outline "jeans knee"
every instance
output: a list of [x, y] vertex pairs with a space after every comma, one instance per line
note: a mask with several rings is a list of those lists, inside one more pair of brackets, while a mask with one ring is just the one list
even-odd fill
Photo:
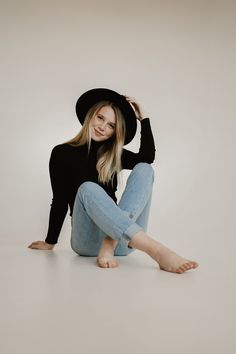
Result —
[[88, 193], [89, 192], [91, 192], [95, 190], [96, 189], [98, 185], [96, 183], [89, 181], [85, 181], [87, 182], [83, 182], [79, 187], [78, 190], [78, 194], [81, 196]]
[[146, 178], [152, 177], [151, 178], [153, 182], [154, 180], [154, 170], [152, 166], [151, 165], [151, 164], [145, 162], [141, 162], [137, 164], [134, 168], [137, 172], [138, 169], [142, 175], [143, 176]]

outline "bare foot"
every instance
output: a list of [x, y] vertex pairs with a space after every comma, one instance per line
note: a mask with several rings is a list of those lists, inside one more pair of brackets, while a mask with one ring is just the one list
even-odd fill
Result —
[[119, 263], [115, 260], [114, 255], [114, 250], [116, 246], [117, 243], [118, 242], [108, 236], [103, 240], [103, 241], [102, 245], [99, 251], [97, 258], [97, 265], [102, 268], [111, 268], [118, 267]]
[[186, 259], [178, 255], [163, 245], [160, 244], [159, 249], [154, 256], [151, 256], [159, 263], [160, 269], [170, 272], [178, 273], [180, 274], [191, 269], [197, 268], [198, 267], [198, 263], [197, 262]]
[[179, 256], [174, 252], [159, 242], [148, 236], [145, 232], [141, 230], [136, 234], [133, 237], [129, 244], [132, 247], [143, 251], [153, 258], [159, 265], [161, 269], [169, 272], [178, 273], [183, 273], [188, 270], [193, 269], [199, 267], [197, 262], [186, 259]]

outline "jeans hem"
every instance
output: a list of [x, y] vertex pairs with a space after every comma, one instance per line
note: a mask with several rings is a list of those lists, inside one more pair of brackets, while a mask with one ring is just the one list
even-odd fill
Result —
[[137, 232], [138, 232], [142, 230], [143, 230], [138, 224], [134, 223], [135, 224], [130, 225], [126, 230], [124, 233], [124, 236], [129, 239], [130, 242], [132, 238]]

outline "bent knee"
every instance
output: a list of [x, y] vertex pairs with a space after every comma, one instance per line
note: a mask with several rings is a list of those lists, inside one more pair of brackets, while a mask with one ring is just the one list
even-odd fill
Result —
[[154, 170], [151, 164], [145, 162], [141, 162], [136, 165], [135, 165], [134, 169], [137, 170], [139, 170], [142, 174], [143, 175], [148, 176], [146, 177], [150, 176], [154, 181]]
[[95, 182], [87, 181], [81, 184], [78, 189], [78, 195], [81, 200], [85, 200], [83, 199], [89, 197], [92, 195], [94, 196], [95, 195], [98, 197], [102, 197], [105, 192], [103, 188]]
[[97, 188], [98, 186], [95, 182], [87, 181], [85, 182], [84, 182], [80, 185], [78, 189], [79, 193], [81, 193], [93, 190]]

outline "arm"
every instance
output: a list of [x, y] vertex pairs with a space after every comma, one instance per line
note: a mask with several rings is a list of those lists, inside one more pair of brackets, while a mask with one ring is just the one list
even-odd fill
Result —
[[60, 145], [53, 148], [50, 159], [49, 166], [50, 177], [53, 195], [50, 213], [49, 218], [49, 223], [47, 235], [45, 242], [52, 244], [56, 244], [64, 221], [66, 215], [68, 210], [68, 200], [66, 192], [66, 187], [67, 183], [66, 178], [66, 173], [67, 169], [65, 165], [65, 161], [62, 150]]
[[51, 153], [49, 164], [49, 169], [51, 184], [53, 195], [50, 213], [49, 218], [49, 223], [47, 235], [45, 241], [37, 241], [32, 243], [28, 248], [45, 249], [53, 249], [53, 248], [57, 242], [64, 220], [67, 213], [68, 208], [68, 204], [66, 190], [66, 166], [64, 165], [63, 152], [60, 145], [54, 147]]
[[155, 145], [149, 118], [145, 118], [147, 116], [142, 109], [135, 99], [126, 96], [127, 101], [128, 100], [135, 112], [137, 120], [139, 120], [141, 125], [141, 136], [139, 152], [135, 153], [125, 149], [123, 149], [122, 160], [122, 169], [132, 169], [137, 163], [141, 162], [145, 162], [150, 164], [154, 162], [155, 156]]

